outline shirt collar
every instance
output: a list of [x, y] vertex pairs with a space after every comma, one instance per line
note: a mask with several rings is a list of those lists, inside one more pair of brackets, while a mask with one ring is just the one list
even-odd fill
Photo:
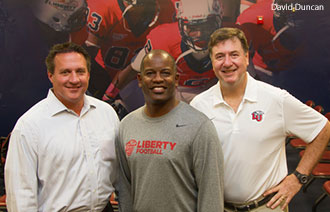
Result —
[[[253, 77], [252, 78], [248, 72], [247, 73], [247, 85], [245, 91], [245, 93], [243, 97], [243, 101], [247, 100], [248, 101], [253, 102], [257, 102], [257, 94], [256, 81]], [[220, 88], [220, 81], [218, 81], [218, 82], [213, 88], [213, 106], [215, 106], [219, 104], [224, 104], [225, 102], [222, 95]]]
[[[48, 106], [50, 116], [55, 116], [55, 115], [64, 111], [66, 111], [70, 113], [73, 113], [73, 111], [69, 109], [59, 100], [58, 99], [53, 92], [52, 89], [49, 89], [47, 97], [47, 100], [49, 104], [49, 108]], [[90, 108], [96, 108], [96, 105], [92, 98], [88, 98], [86, 94], [84, 94], [84, 105], [81, 112], [81, 116], [85, 114]]]
[[219, 104], [224, 104], [225, 102], [222, 96], [222, 94], [220, 88], [220, 81], [218, 81], [216, 85], [211, 89], [213, 89], [212, 94], [213, 92], [213, 106], [215, 106]]
[[245, 90], [245, 94], [244, 95], [243, 100], [246, 100], [252, 102], [257, 102], [257, 86], [256, 81], [253, 77], [252, 78], [248, 72], [247, 73], [247, 85]]

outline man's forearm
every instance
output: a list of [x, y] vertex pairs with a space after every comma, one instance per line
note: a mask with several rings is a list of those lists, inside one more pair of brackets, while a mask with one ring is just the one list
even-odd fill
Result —
[[311, 143], [307, 145], [305, 152], [299, 163], [297, 167], [297, 171], [303, 174], [309, 175], [317, 164], [321, 157], [324, 152], [324, 151], [327, 146], [330, 139], [330, 123], [328, 122], [327, 122], [323, 129], [320, 132], [317, 136]]
[[105, 92], [104, 97], [101, 99], [106, 100], [107, 100], [111, 98], [114, 99], [116, 98], [120, 91], [122, 89], [133, 80], [136, 78], [137, 73], [136, 71], [132, 69], [130, 65], [128, 65], [125, 69], [117, 73]]

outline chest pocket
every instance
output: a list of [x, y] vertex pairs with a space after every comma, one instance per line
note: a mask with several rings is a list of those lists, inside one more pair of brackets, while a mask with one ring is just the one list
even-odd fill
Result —
[[90, 134], [88, 141], [89, 142], [91, 147], [94, 154], [100, 153], [103, 160], [108, 161], [114, 160], [116, 158], [115, 147], [115, 133], [113, 129], [109, 129], [107, 130], [96, 130]]

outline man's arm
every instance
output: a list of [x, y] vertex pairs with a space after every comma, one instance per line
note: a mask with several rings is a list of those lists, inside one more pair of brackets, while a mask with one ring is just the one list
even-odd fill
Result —
[[84, 45], [93, 60], [95, 58], [104, 41], [105, 37], [106, 39], [108, 34], [109, 29], [113, 26], [112, 17], [113, 13], [110, 11], [113, 10], [111, 1], [106, 1], [100, 0], [98, 1], [89, 1], [88, 4], [89, 12], [87, 21], [88, 35]]
[[[328, 121], [323, 128], [313, 141], [307, 145], [305, 152], [298, 165], [296, 169], [301, 174], [309, 175], [317, 164], [325, 150], [330, 139], [330, 124]], [[275, 208], [280, 205], [282, 201], [286, 201], [282, 206], [282, 210], [287, 206], [294, 196], [298, 193], [302, 186], [294, 174], [290, 174], [277, 186], [267, 191], [264, 195], [267, 195], [274, 192], [278, 192], [267, 204], [268, 207]]]
[[131, 64], [128, 65], [125, 69], [118, 72], [114, 77], [114, 78], [111, 83], [108, 87], [102, 99], [106, 101], [111, 99], [115, 99], [119, 93], [121, 89], [122, 89], [127, 85], [133, 80], [136, 78], [137, 74], [140, 70], [140, 65], [142, 60], [145, 55], [146, 54], [144, 49], [141, 49], [137, 55], [132, 59]]
[[116, 98], [120, 91], [122, 89], [133, 80], [136, 78], [137, 74], [137, 72], [136, 71], [132, 69], [131, 65], [129, 65], [124, 69], [122, 70], [117, 73], [105, 92], [105, 93], [102, 99], [105, 101], [111, 100]]
[[93, 60], [94, 60], [100, 48], [101, 40], [92, 33], [90, 32], [88, 32], [88, 36], [86, 41], [85, 42], [83, 46], [87, 51]]
[[130, 169], [129, 169], [126, 157], [126, 152], [124, 148], [121, 143], [121, 137], [119, 132], [119, 136], [116, 140], [116, 152], [119, 165], [119, 173], [118, 178], [115, 185], [114, 185], [116, 190], [116, 194], [118, 197], [119, 207], [119, 211], [122, 212], [132, 212], [133, 210], [133, 202], [131, 196], [131, 185], [130, 178], [131, 180], [130, 173]]
[[197, 208], [197, 212], [224, 211], [224, 192], [223, 175], [224, 171], [223, 156], [221, 145], [215, 128], [213, 124], [210, 120], [206, 120], [202, 125], [196, 134], [193, 145], [193, 163], [195, 178], [197, 185], [198, 191]]
[[325, 150], [329, 142], [330, 138], [330, 124], [328, 121], [316, 138], [312, 142], [307, 145], [305, 152], [298, 165], [296, 169], [299, 172], [303, 174], [309, 175], [317, 164]]
[[18, 212], [22, 211], [38, 211], [38, 195], [37, 190], [38, 190], [37, 167], [37, 154], [35, 146], [36, 138], [32, 135], [33, 131], [27, 128], [26, 124], [20, 123], [18, 127], [15, 127], [11, 135], [6, 161], [5, 168], [5, 177], [6, 197], [7, 207], [8, 211], [14, 211]]

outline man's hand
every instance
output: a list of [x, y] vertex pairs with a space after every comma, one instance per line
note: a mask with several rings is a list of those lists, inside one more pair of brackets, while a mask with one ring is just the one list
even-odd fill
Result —
[[284, 210], [295, 195], [298, 193], [302, 186], [295, 175], [291, 174], [284, 178], [284, 179], [281, 183], [274, 187], [268, 190], [264, 193], [264, 196], [277, 192], [273, 197], [267, 204], [266, 206], [272, 209], [278, 207], [281, 203], [282, 205], [281, 209]]

